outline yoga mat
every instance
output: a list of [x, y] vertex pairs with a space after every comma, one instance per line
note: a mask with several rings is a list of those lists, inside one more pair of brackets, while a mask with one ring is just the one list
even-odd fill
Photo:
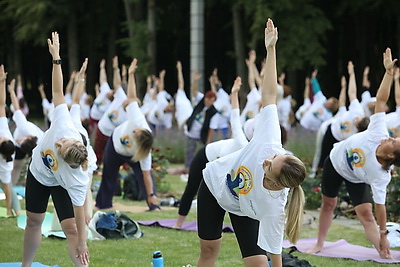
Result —
[[[20, 186], [13, 186], [13, 188], [17, 194], [18, 195], [22, 197], [25, 197], [25, 188], [26, 187], [18, 185]], [[5, 198], [5, 196], [3, 191], [0, 187], [0, 200], [6, 199]]]
[[[56, 237], [63, 238], [65, 239], [66, 237], [63, 231], [58, 231], [60, 230], [54, 231], [52, 231], [52, 229], [53, 213], [47, 213], [46, 211], [44, 222], [43, 220], [42, 229], [42, 235], [46, 236], [44, 237], [49, 237], [53, 236]], [[24, 215], [18, 216], [17, 221], [17, 226], [22, 229], [25, 229], [26, 225], [26, 214], [22, 214]]]
[[[394, 260], [385, 259], [381, 259], [378, 253], [375, 248], [369, 248], [361, 246], [348, 243], [346, 240], [342, 239], [335, 242], [325, 242], [324, 247], [322, 251], [313, 255], [326, 257], [343, 258], [352, 259], [358, 261], [364, 261], [368, 260], [377, 262], [382, 263], [400, 263], [400, 251], [391, 250], [391, 254]], [[307, 250], [313, 247], [317, 243], [317, 238], [311, 238], [307, 239], [299, 239], [296, 245], [290, 244], [289, 240], [284, 240], [283, 244], [283, 248], [288, 248], [295, 247], [299, 251], [303, 253]]]
[[[0, 263], [0, 267], [20, 267], [22, 263], [20, 262], [11, 262], [7, 263]], [[59, 265], [50, 265], [52, 266], [42, 264], [38, 262], [33, 262], [31, 266], [34, 267], [59, 267]]]
[[[142, 221], [138, 221], [139, 224], [146, 226], [152, 226], [168, 228], [175, 229], [173, 228], [172, 228], [176, 221], [176, 219], [164, 219], [162, 220], [156, 220]], [[197, 231], [197, 222], [184, 222], [181, 229], [179, 230]], [[222, 230], [224, 231], [222, 232], [234, 232], [232, 226], [228, 225], [224, 225]]]

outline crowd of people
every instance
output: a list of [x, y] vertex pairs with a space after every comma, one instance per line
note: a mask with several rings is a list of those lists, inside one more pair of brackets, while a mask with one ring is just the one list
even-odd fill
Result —
[[[176, 66], [178, 86], [173, 96], [165, 88], [164, 79], [167, 71], [147, 77], [147, 90], [143, 99], [138, 99], [135, 76], [139, 63], [135, 57], [128, 67], [119, 64], [117, 56], [112, 59], [113, 81], [111, 86], [107, 81], [106, 60], [101, 60], [99, 67], [99, 80], [94, 97], [86, 93], [86, 70], [89, 60], [85, 59], [80, 70], [72, 73], [64, 90], [59, 36], [55, 31], [47, 42], [53, 63], [51, 97], [46, 96], [43, 85], [37, 88], [41, 96], [45, 126], [41, 128], [26, 119], [30, 109], [23, 96], [21, 77], [7, 81], [7, 74], [3, 65], [0, 67], [0, 177], [6, 200], [7, 216], [21, 215], [21, 207], [16, 193], [13, 188], [19, 181], [24, 163], [29, 162], [26, 178], [26, 206], [27, 222], [24, 237], [22, 266], [30, 266], [40, 243], [42, 226], [50, 195], [54, 204], [61, 227], [68, 239], [68, 253], [75, 266], [89, 266], [89, 253], [86, 243], [86, 226], [92, 218], [93, 208], [103, 210], [113, 208], [113, 198], [119, 179], [121, 165], [130, 166], [145, 196], [149, 211], [161, 210], [153, 176], [151, 149], [155, 138], [174, 126], [185, 135], [185, 159], [183, 173], [187, 175], [187, 184], [181, 200], [174, 228], [180, 229], [189, 212], [193, 200], [197, 194], [198, 210], [197, 215], [200, 246], [199, 266], [214, 266], [222, 242], [221, 233], [224, 214], [229, 213], [245, 266], [268, 266], [268, 258], [274, 266], [281, 266], [282, 242], [285, 234], [293, 244], [300, 236], [305, 198], [301, 184], [307, 176], [307, 168], [301, 160], [283, 147], [291, 128], [296, 125], [316, 134], [316, 149], [309, 180], [322, 173], [322, 202], [317, 243], [308, 253], [317, 253], [321, 251], [332, 220], [340, 185], [344, 182], [356, 212], [368, 239], [375, 247], [382, 258], [391, 258], [387, 237], [385, 200], [393, 166], [400, 166], [400, 93], [399, 70], [389, 48], [383, 53], [384, 76], [375, 98], [369, 92], [368, 67], [364, 68], [362, 100], [357, 99], [357, 87], [353, 62], [348, 62], [347, 75], [342, 77], [339, 98], [325, 96], [317, 78], [318, 70], [314, 70], [305, 81], [304, 102], [297, 110], [291, 88], [285, 84], [285, 73], [276, 74], [276, 44], [278, 40], [278, 31], [272, 20], [267, 20], [264, 36], [266, 55], [259, 72], [254, 49], [250, 51], [247, 60], [249, 90], [244, 108], [240, 109], [239, 94], [242, 84], [240, 76], [236, 78], [230, 91], [224, 89], [215, 68], [209, 78], [210, 90], [203, 92], [197, 87], [202, 74], [194, 71], [189, 98], [185, 92], [182, 65], [178, 60]], [[101, 184], [94, 200], [91, 191], [93, 174], [101, 175]], [[396, 111], [388, 112], [387, 103], [394, 80]], [[12, 115], [6, 116], [6, 85], [9, 93]], [[11, 121], [14, 126], [13, 134], [9, 127]]]

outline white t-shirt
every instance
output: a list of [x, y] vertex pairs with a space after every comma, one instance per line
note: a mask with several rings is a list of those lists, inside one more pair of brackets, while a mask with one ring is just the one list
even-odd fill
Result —
[[231, 120], [232, 138], [210, 143], [206, 146], [205, 151], [206, 156], [209, 162], [213, 161], [221, 157], [234, 152], [244, 147], [248, 142], [245, 136], [241, 126], [239, 109], [233, 109], [231, 112]]
[[378, 204], [384, 204], [386, 197], [386, 188], [390, 181], [391, 177], [389, 172], [383, 169], [381, 165], [376, 158], [376, 149], [380, 144], [382, 139], [385, 139], [389, 137], [384, 119], [385, 115], [384, 111], [370, 116], [370, 123], [367, 130], [353, 135], [345, 140], [335, 144], [330, 154], [330, 158], [335, 169], [343, 178], [353, 183], [365, 183], [371, 186], [374, 202]]
[[241, 114], [241, 118], [242, 126], [249, 119], [253, 118], [259, 113], [260, 107], [261, 94], [257, 88], [252, 88], [248, 94], [247, 97], [247, 101], [245, 106]]
[[250, 142], [243, 149], [208, 163], [203, 171], [204, 180], [221, 207], [227, 211], [240, 216], [246, 216], [260, 221], [258, 241], [258, 246], [267, 251], [276, 254], [280, 254], [282, 250], [285, 216], [285, 207], [289, 190], [288, 188], [278, 191], [270, 191], [263, 187], [264, 172], [262, 167], [264, 160], [278, 154], [286, 153], [281, 144], [281, 137], [276, 105], [268, 105], [261, 110], [259, 115], [256, 116], [254, 136]]
[[111, 88], [110, 88], [108, 83], [106, 82], [100, 86], [100, 92], [98, 96], [96, 97], [90, 110], [90, 117], [95, 120], [100, 120], [103, 115], [107, 109], [111, 102], [106, 96], [109, 91], [111, 91]]
[[368, 109], [368, 105], [370, 102], [374, 102], [376, 101], [376, 97], [372, 97], [369, 91], [364, 91], [361, 96], [361, 104], [364, 110], [365, 116], [369, 117], [371, 116], [371, 112], [369, 108]]
[[310, 107], [303, 116], [300, 121], [300, 124], [306, 129], [314, 131], [317, 131], [323, 121], [330, 119], [333, 115], [332, 114], [324, 105], [326, 98], [322, 93], [320, 90], [318, 93], [314, 95], [314, 101], [311, 105]]
[[12, 117], [16, 125], [16, 128], [13, 134], [14, 140], [15, 140], [28, 136], [34, 136], [38, 138], [37, 143], [40, 142], [41, 138], [42, 138], [44, 133], [43, 132], [38, 126], [31, 122], [27, 121], [26, 117], [25, 116], [21, 110], [18, 110], [14, 112], [13, 117]]
[[229, 127], [230, 113], [232, 108], [230, 102], [230, 97], [225, 91], [222, 87], [217, 92], [217, 98], [213, 105], [217, 109], [218, 113], [213, 116], [217, 116], [218, 125], [218, 129], [222, 129], [227, 128]]
[[[128, 156], [130, 157], [134, 156], [137, 148], [137, 144], [134, 137], [133, 132], [134, 129], [143, 128], [151, 131], [142, 112], [141, 111], [136, 100], [127, 106], [128, 120], [115, 128], [112, 137], [113, 144], [116, 152], [124, 156]], [[146, 171], [151, 170], [151, 153], [149, 153], [147, 157], [139, 161], [142, 170]]]
[[54, 110], [54, 104], [49, 102], [47, 99], [43, 99], [42, 102], [42, 107], [44, 116], [45, 115], [50, 122], [51, 120], [52, 114]]
[[73, 104], [70, 109], [70, 115], [74, 125], [77, 130], [85, 137], [87, 145], [86, 145], [88, 152], [88, 171], [89, 173], [93, 173], [97, 168], [98, 167], [96, 163], [97, 162], [97, 158], [92, 146], [91, 147], [89, 136], [87, 130], [83, 127], [80, 115], [80, 108], [81, 108], [79, 104]]
[[168, 106], [169, 102], [167, 101], [172, 99], [171, 95], [165, 91], [162, 91], [157, 94], [156, 102], [154, 103], [153, 103], [152, 107], [148, 113], [147, 118], [147, 119], [150, 123], [155, 125], [164, 126], [168, 129], [172, 127], [172, 113], [170, 112], [166, 112], [164, 111], [167, 106]]
[[186, 94], [183, 89], [178, 89], [177, 92], [175, 102], [175, 117], [177, 121], [179, 129], [181, 129], [184, 125], [187, 119], [189, 118], [193, 111], [193, 108], [190, 101], [187, 97]]
[[300, 121], [306, 112], [310, 107], [311, 106], [311, 102], [309, 98], [305, 98], [307, 99], [304, 99], [303, 105], [300, 106], [295, 113], [295, 117]]
[[156, 97], [154, 97], [155, 91], [157, 91], [153, 88], [151, 88], [145, 95], [142, 102], [143, 102], [142, 106], [140, 107], [142, 112], [145, 116], [147, 119], [151, 110], [157, 102]]
[[123, 103], [127, 97], [121, 86], [114, 94], [114, 99], [111, 103], [108, 108], [99, 121], [98, 126], [99, 130], [106, 136], [111, 136], [112, 133], [117, 126], [126, 121], [127, 117], [126, 116], [126, 112], [122, 106]]
[[41, 142], [33, 149], [32, 160], [29, 169], [38, 182], [46, 186], [60, 186], [67, 190], [73, 205], [78, 206], [83, 206], [85, 201], [89, 180], [87, 171], [83, 171], [81, 166], [75, 169], [70, 167], [58, 154], [56, 148], [55, 143], [62, 138], [74, 139], [82, 142], [81, 135], [75, 127], [73, 123], [66, 104], [61, 104], [55, 107], [52, 123], [49, 129], [45, 132]]
[[291, 108], [291, 99], [292, 99], [291, 95], [289, 95], [281, 100], [278, 105], [278, 116], [280, 124], [288, 131], [291, 129], [291, 124], [290, 126], [289, 120]]
[[[0, 178], [2, 182], [2, 183], [9, 184], [11, 181], [11, 173], [13, 169], [13, 161], [8, 162], [4, 159], [3, 155], [0, 155]], [[0, 137], [4, 137], [14, 142], [13, 137], [9, 129], [7, 117], [0, 117]], [[12, 156], [14, 160], [15, 152]]]
[[341, 141], [346, 139], [352, 135], [358, 132], [358, 130], [354, 122], [355, 118], [359, 116], [364, 116], [364, 111], [358, 99], [354, 99], [349, 106], [349, 110], [343, 113], [339, 116], [335, 116], [336, 119], [332, 122], [331, 127], [331, 131], [333, 136], [336, 140]]
[[389, 136], [395, 138], [400, 137], [400, 107], [396, 107], [396, 110], [397, 111], [386, 114], [385, 119], [385, 120], [389, 134]]

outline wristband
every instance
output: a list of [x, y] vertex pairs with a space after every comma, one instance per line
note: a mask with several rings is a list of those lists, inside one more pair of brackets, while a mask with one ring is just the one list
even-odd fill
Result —
[[63, 62], [62, 61], [61, 59], [56, 59], [58, 60], [52, 60], [52, 63], [58, 65], [59, 65]]
[[155, 196], [155, 193], [150, 193], [148, 196], [150, 197]]

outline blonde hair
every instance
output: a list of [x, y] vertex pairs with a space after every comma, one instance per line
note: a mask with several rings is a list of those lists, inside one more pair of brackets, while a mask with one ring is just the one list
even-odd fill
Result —
[[140, 134], [140, 136], [136, 138], [138, 145], [136, 152], [132, 158], [132, 161], [136, 162], [141, 160], [145, 158], [150, 152], [153, 142], [153, 136], [151, 132], [149, 130], [145, 129], [141, 129]]
[[84, 171], [87, 170], [88, 166], [88, 154], [87, 149], [85, 145], [78, 141], [74, 140], [74, 144], [69, 145], [64, 149], [60, 149], [64, 147], [60, 143], [56, 143], [56, 147], [58, 150], [58, 152], [65, 162], [69, 164], [77, 164], [81, 166]]
[[291, 195], [288, 204], [286, 208], [286, 225], [285, 232], [289, 240], [293, 244], [295, 244], [299, 238], [303, 222], [303, 218], [305, 198], [303, 188], [302, 190], [301, 184], [304, 180], [306, 175], [306, 168], [304, 164], [301, 160], [294, 156], [290, 155], [286, 155], [286, 157], [283, 163], [278, 181], [283, 187], [291, 188]]

